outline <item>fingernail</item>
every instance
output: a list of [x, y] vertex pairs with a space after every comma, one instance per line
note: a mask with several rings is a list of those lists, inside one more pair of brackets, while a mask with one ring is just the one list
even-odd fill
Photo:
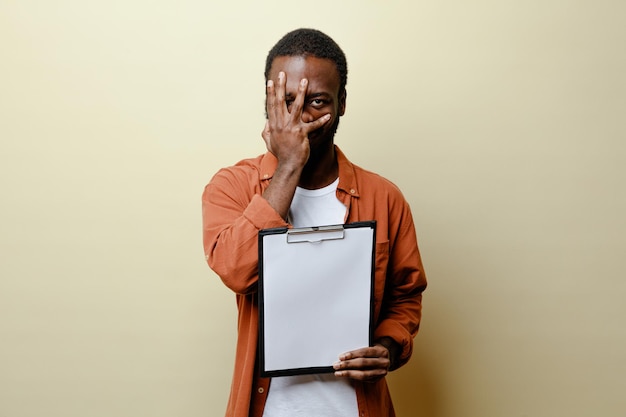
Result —
[[273, 85], [273, 80], [268, 80], [267, 83], [267, 87], [272, 87]]
[[308, 82], [307, 79], [302, 79], [301, 82], [301, 86], [305, 86], [307, 83]]

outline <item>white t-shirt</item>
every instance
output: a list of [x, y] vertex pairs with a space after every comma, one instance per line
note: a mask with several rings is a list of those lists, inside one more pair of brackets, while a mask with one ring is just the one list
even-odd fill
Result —
[[[268, 417], [341, 417], [358, 416], [358, 407], [354, 388], [348, 378], [338, 378], [332, 374], [298, 375], [272, 378], [263, 416]], [[344, 223], [346, 208], [336, 197], [336, 191], [339, 179], [322, 189], [310, 190], [297, 188], [290, 207], [289, 220], [294, 227], [305, 227], [340, 224]]]
[[307, 227], [329, 225], [343, 224], [346, 212], [346, 207], [336, 198], [336, 191], [339, 181], [337, 178], [334, 182], [327, 186], [319, 189], [310, 190], [297, 187], [290, 208], [288, 218], [290, 223], [295, 227]]

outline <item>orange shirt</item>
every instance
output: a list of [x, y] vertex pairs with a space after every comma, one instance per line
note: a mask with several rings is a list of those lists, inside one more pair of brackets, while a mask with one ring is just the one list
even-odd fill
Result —
[[[256, 363], [258, 331], [257, 283], [258, 279], [258, 231], [265, 228], [289, 226], [261, 195], [268, 185], [276, 168], [277, 160], [270, 152], [255, 158], [240, 161], [237, 165], [219, 170], [206, 187], [202, 197], [204, 250], [209, 265], [220, 277], [226, 286], [235, 292], [238, 308], [238, 335], [234, 372], [226, 417], [261, 417], [271, 379], [259, 377]], [[427, 285], [418, 248], [411, 212], [408, 204], [397, 187], [382, 177], [350, 163], [340, 149], [335, 146], [339, 169], [338, 199], [347, 207], [346, 223], [376, 219], [376, 251], [374, 297], [374, 340], [389, 336], [401, 346], [398, 362], [399, 367], [408, 361], [412, 353], [413, 341], [420, 324], [422, 293]], [[360, 416], [381, 417], [395, 416], [385, 378], [373, 383], [354, 382]]]

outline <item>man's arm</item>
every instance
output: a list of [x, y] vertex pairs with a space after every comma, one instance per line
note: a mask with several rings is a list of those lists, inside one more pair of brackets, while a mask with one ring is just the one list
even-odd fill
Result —
[[258, 267], [258, 230], [275, 227], [286, 227], [287, 223], [260, 195], [260, 186], [251, 182], [250, 174], [256, 176], [258, 182], [258, 174], [247, 172], [252, 168], [237, 166], [220, 170], [206, 187], [202, 196], [203, 239], [205, 256], [209, 265], [217, 274], [228, 288], [239, 294], [245, 294], [256, 290]]
[[296, 98], [289, 109], [285, 100], [286, 77], [285, 73], [281, 71], [278, 75], [278, 83], [276, 87], [273, 80], [268, 80], [267, 87], [267, 108], [268, 120], [262, 135], [266, 143], [267, 149], [278, 158], [278, 164], [270, 185], [264, 192], [263, 196], [269, 203], [285, 220], [303, 169], [310, 155], [310, 148], [308, 138], [309, 133], [323, 126], [330, 119], [330, 115], [325, 115], [318, 119], [308, 123], [302, 120], [302, 113], [308, 85], [308, 79], [302, 79], [299, 84]]
[[267, 149], [277, 157], [278, 165], [271, 182], [262, 195], [246, 195], [249, 185], [232, 171], [226, 170], [220, 171], [206, 188], [203, 197], [204, 248], [207, 260], [212, 269], [218, 274], [227, 286], [237, 293], [247, 293], [255, 290], [258, 260], [257, 238], [259, 230], [264, 228], [286, 226], [285, 220], [303, 168], [309, 157], [308, 133], [319, 128], [329, 121], [329, 114], [309, 123], [302, 122], [302, 112], [308, 84], [307, 80], [301, 80], [296, 97], [289, 110], [286, 104], [285, 97], [286, 76], [281, 71], [276, 89], [273, 81], [269, 80], [267, 85], [268, 121], [262, 135], [266, 143]]
[[393, 232], [390, 237], [392, 250], [390, 256], [384, 296], [379, 319], [374, 333], [375, 345], [342, 354], [335, 365], [336, 375], [359, 380], [372, 380], [385, 376], [388, 372], [401, 366], [408, 361], [412, 353], [413, 339], [417, 333], [421, 318], [421, 307], [422, 293], [426, 287], [426, 281], [417, 244], [412, 218], [408, 204], [403, 202], [401, 210], [390, 217], [397, 220], [392, 228]]

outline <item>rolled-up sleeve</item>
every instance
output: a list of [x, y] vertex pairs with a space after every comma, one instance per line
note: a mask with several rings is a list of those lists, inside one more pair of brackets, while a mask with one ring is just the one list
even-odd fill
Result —
[[209, 265], [220, 277], [226, 286], [238, 294], [244, 294], [255, 291], [258, 278], [258, 233], [261, 229], [287, 226], [287, 224], [262, 196], [262, 187], [259, 182], [253, 183], [249, 174], [240, 169], [223, 169], [217, 173], [205, 188], [202, 197], [203, 239], [205, 256]]

